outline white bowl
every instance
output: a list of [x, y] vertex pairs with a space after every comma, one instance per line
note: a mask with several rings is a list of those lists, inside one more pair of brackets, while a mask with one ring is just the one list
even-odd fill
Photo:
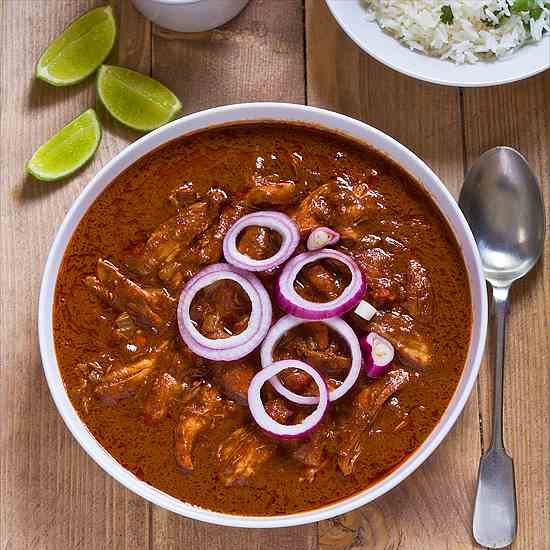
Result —
[[326, 0], [327, 5], [338, 23], [344, 31], [360, 48], [380, 62], [395, 70], [411, 77], [437, 84], [465, 87], [477, 87], [497, 85], [521, 80], [535, 75], [550, 68], [550, 36], [537, 43], [525, 46], [509, 56], [493, 61], [480, 62], [473, 64], [458, 65], [452, 62], [425, 55], [411, 50], [383, 31], [375, 21], [369, 21], [363, 0]]
[[132, 0], [137, 9], [146, 17], [161, 27], [182, 32], [203, 32], [221, 26], [233, 18], [245, 7], [249, 0]]
[[[450, 430], [464, 406], [476, 379], [484, 348], [487, 320], [487, 298], [480, 260], [474, 239], [466, 222], [454, 199], [431, 169], [410, 151], [390, 137], [364, 123], [339, 114], [306, 106], [277, 103], [252, 103], [219, 107], [184, 117], [144, 136], [126, 148], [100, 170], [73, 204], [59, 229], [48, 257], [42, 282], [39, 304], [39, 338], [44, 371], [54, 401], [67, 426], [83, 448], [104, 470], [128, 488], [153, 503], [184, 516], [216, 524], [241, 527], [280, 527], [310, 523], [336, 516], [364, 505], [390, 490], [420, 466], [437, 447]], [[310, 511], [279, 516], [261, 517], [233, 515], [214, 512], [183, 502], [160, 491], [140, 480], [118, 463], [96, 440], [79, 417], [67, 396], [56, 358], [53, 336], [52, 312], [56, 279], [64, 253], [72, 234], [88, 208], [107, 186], [123, 171], [147, 153], [174, 139], [197, 130], [223, 124], [250, 120], [299, 121], [341, 132], [370, 145], [396, 161], [417, 179], [435, 200], [454, 232], [462, 250], [467, 268], [472, 295], [473, 311], [473, 326], [467, 361], [457, 389], [445, 413], [426, 441], [405, 461], [388, 476], [360, 493], [332, 504]]]

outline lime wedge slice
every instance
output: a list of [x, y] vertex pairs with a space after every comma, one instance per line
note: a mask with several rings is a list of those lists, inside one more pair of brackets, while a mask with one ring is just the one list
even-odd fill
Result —
[[91, 159], [97, 149], [101, 139], [101, 127], [94, 109], [88, 109], [68, 124], [37, 150], [26, 166], [26, 171], [41, 181], [54, 181], [62, 179], [74, 173]]
[[117, 120], [132, 129], [145, 132], [159, 127], [173, 119], [181, 109], [181, 104], [178, 98], [164, 85], [148, 76], [126, 68], [104, 65], [98, 70], [97, 81], [97, 90], [99, 98], [109, 113]]
[[56, 86], [66, 86], [82, 81], [96, 70], [105, 60], [113, 47], [116, 36], [116, 25], [111, 7], [106, 6], [91, 10], [72, 22], [45, 50], [38, 61], [36, 68], [36, 77]]

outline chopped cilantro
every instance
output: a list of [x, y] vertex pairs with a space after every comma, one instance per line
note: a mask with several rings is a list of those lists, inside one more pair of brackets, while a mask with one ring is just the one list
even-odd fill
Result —
[[[538, 3], [534, 0], [514, 0], [510, 5], [510, 13], [517, 15], [526, 14], [530, 18], [537, 20], [541, 17], [543, 12]], [[504, 23], [509, 18], [500, 10], [495, 11], [495, 16], [499, 19], [498, 23], [493, 21], [488, 18], [482, 19], [485, 24], [490, 27], [497, 27]], [[550, 9], [550, 2], [545, 2], [544, 6]], [[488, 6], [484, 6], [484, 12], [487, 7]]]
[[453, 24], [454, 20], [454, 15], [452, 9], [450, 5], [443, 5], [441, 9], [441, 14], [440, 18], [443, 23], [449, 25]]
[[515, 0], [511, 6], [509, 10], [513, 13], [532, 12], [530, 11], [536, 8], [536, 4], [534, 0]]

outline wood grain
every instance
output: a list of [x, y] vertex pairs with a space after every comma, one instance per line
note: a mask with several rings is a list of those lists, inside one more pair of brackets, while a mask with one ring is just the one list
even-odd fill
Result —
[[[66, 184], [42, 184], [24, 175], [24, 165], [35, 149], [69, 120], [96, 102], [92, 79], [69, 89], [54, 88], [33, 79], [34, 65], [42, 50], [72, 19], [100, 3], [89, 0], [45, 2], [38, 0], [9, 0], [1, 4], [1, 89], [0, 136], [1, 195], [0, 276], [2, 342], [0, 364], [0, 402], [4, 411], [0, 425], [0, 546], [3, 550], [78, 548], [86, 549], [109, 548], [124, 550], [147, 547], [149, 539], [148, 504], [105, 474], [87, 457], [66, 429], [50, 398], [41, 367], [37, 344], [36, 321], [38, 292], [43, 265], [55, 232], [68, 208], [95, 172], [134, 137], [114, 133], [108, 123], [99, 153], [86, 169]], [[125, 1], [120, 7], [128, 15], [122, 20], [121, 32], [144, 36], [144, 22], [138, 22]], [[120, 41], [121, 57], [139, 66], [148, 61], [142, 57], [137, 61]]]
[[176, 33], [153, 27], [153, 75], [171, 87], [181, 99], [186, 113], [225, 104], [253, 101], [283, 101], [303, 103], [305, 98], [303, 46], [303, 14], [300, 0], [253, 0], [237, 18], [221, 28], [198, 36]]
[[[301, 2], [296, 0], [254, 0], [237, 18], [220, 29], [197, 35], [181, 34], [154, 27], [153, 33], [153, 76], [164, 82], [174, 90], [182, 100], [185, 113], [193, 112], [217, 105], [250, 101], [272, 100], [303, 103], [305, 98], [303, 39], [303, 16]], [[153, 511], [153, 547], [168, 550], [184, 547], [218, 550], [249, 549], [276, 550], [280, 549], [307, 550], [317, 548], [316, 526], [277, 530], [254, 530], [221, 528], [187, 520], [155, 507]]]
[[[470, 537], [471, 511], [482, 435], [486, 445], [490, 432], [490, 369], [484, 364], [477, 394], [473, 395], [455, 429], [431, 458], [401, 486], [363, 509], [315, 526], [269, 531], [226, 529], [184, 519], [145, 503], [102, 472], [83, 452], [66, 430], [49, 396], [40, 365], [36, 329], [37, 298], [44, 261], [55, 232], [67, 210], [94, 173], [137, 135], [112, 123], [102, 109], [98, 108], [105, 130], [101, 148], [92, 163], [70, 181], [60, 184], [41, 184], [24, 175], [23, 165], [37, 147], [69, 120], [96, 102], [92, 80], [63, 90], [33, 80], [34, 63], [42, 50], [73, 18], [102, 2], [98, 0], [0, 0], [0, 290], [0, 402], [3, 414], [0, 424], [0, 549], [194, 549], [389, 550], [432, 550], [477, 548]], [[254, 0], [238, 18], [221, 29], [196, 35], [180, 34], [153, 27], [125, 0], [112, 0], [119, 23], [119, 38], [110, 61], [154, 75], [176, 90], [187, 113], [226, 103], [260, 100], [305, 102], [339, 111], [364, 120], [395, 137], [429, 162], [456, 196], [466, 168], [485, 150], [495, 145], [512, 145], [524, 153], [536, 170], [548, 199], [550, 180], [550, 74], [518, 84], [491, 89], [461, 91], [417, 82], [393, 72], [367, 57], [340, 32], [321, 0]], [[514, 549], [539, 550], [550, 548], [550, 452], [547, 441], [550, 428], [550, 334], [550, 270], [547, 260], [515, 289], [509, 329], [506, 380], [506, 441], [516, 464], [520, 531]]]
[[[311, 105], [322, 106], [361, 119], [391, 135], [418, 154], [439, 174], [452, 192], [457, 194], [464, 175], [461, 113], [459, 90], [417, 82], [386, 68], [364, 54], [346, 37], [333, 20], [323, 2], [308, 0], [306, 4], [306, 30], [308, 101]], [[477, 401], [475, 391], [456, 427], [434, 455], [409, 479], [389, 494], [359, 511], [320, 525], [320, 549], [343, 549], [398, 548], [404, 550], [422, 548], [473, 548], [470, 534], [471, 512], [480, 448]]]
[[[508, 328], [505, 373], [505, 442], [514, 460], [518, 500], [518, 538], [514, 548], [523, 550], [550, 548], [550, 450], [548, 445], [550, 429], [550, 371], [549, 367], [550, 351], [550, 266], [547, 253], [543, 260], [531, 274], [514, 287]], [[547, 208], [547, 226], [550, 219], [550, 106], [548, 100], [550, 85], [550, 74], [547, 73], [524, 82], [492, 89], [469, 90], [464, 92], [465, 145], [467, 164], [471, 165], [483, 151], [499, 145], [512, 146], [524, 154], [537, 174], [545, 196]], [[480, 377], [482, 414], [485, 444], [489, 443], [491, 428], [490, 412], [492, 389], [492, 371], [484, 368]]]

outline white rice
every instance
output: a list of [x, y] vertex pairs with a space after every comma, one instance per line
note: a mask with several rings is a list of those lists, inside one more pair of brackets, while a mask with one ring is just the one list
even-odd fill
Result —
[[[536, 21], [528, 12], [513, 15], [509, 8], [517, 0], [365, 0], [370, 19], [376, 20], [380, 27], [402, 41], [412, 49], [444, 59], [449, 59], [459, 64], [476, 62], [482, 59], [498, 58], [509, 54], [525, 44], [541, 40], [544, 33], [550, 31], [550, 10], [545, 6], [550, 6], [549, 0], [533, 0], [543, 13]], [[450, 6], [454, 17], [452, 25], [441, 22], [442, 6]], [[509, 16], [501, 20], [500, 15]], [[492, 21], [495, 27], [487, 23]]]

